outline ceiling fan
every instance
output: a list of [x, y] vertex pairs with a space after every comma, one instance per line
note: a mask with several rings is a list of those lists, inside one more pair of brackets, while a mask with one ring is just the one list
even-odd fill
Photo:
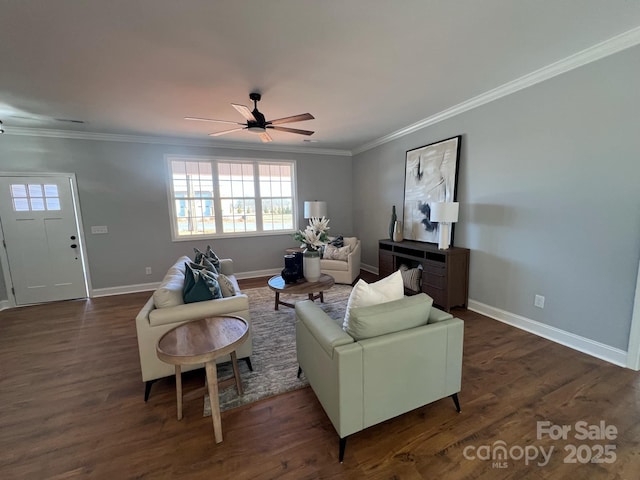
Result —
[[236, 104], [231, 105], [246, 119], [246, 123], [223, 120], [193, 117], [185, 117], [186, 120], [190, 120], [231, 124], [240, 125], [239, 127], [219, 132], [208, 134], [214, 137], [242, 130], [247, 130], [252, 133], [258, 134], [263, 142], [271, 142], [272, 140], [266, 129], [311, 136], [315, 131], [304, 130], [279, 126], [280, 124], [296, 122], [314, 119], [313, 115], [307, 113], [266, 121], [264, 116], [257, 108], [257, 102], [261, 100], [261, 93], [250, 93], [249, 97], [254, 103], [254, 108], [252, 112], [247, 106]]

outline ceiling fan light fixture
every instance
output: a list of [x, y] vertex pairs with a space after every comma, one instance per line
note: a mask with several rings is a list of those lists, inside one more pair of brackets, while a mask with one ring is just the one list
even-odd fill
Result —
[[300, 114], [267, 121], [264, 115], [257, 109], [257, 103], [261, 98], [261, 94], [256, 92], [252, 92], [249, 97], [254, 103], [254, 108], [252, 112], [247, 106], [233, 103], [231, 105], [247, 122], [237, 122], [196, 117], [183, 117], [187, 120], [233, 124], [241, 127], [208, 134], [213, 137], [224, 135], [241, 130], [245, 130], [260, 137], [261, 141], [266, 142], [272, 142], [273, 140], [267, 132], [267, 130], [272, 130], [309, 136], [313, 134], [313, 131], [280, 126], [282, 124], [304, 121], [314, 119], [314, 116], [309, 113]]

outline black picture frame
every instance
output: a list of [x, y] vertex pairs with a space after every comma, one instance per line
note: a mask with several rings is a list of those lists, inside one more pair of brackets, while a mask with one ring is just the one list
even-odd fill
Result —
[[[457, 202], [457, 185], [462, 135], [459, 135], [406, 151], [405, 164], [404, 200], [403, 219], [403, 239], [437, 244], [439, 239], [439, 224], [430, 220], [430, 203], [443, 202]], [[455, 224], [451, 224], [449, 244], [453, 247], [454, 229]]]

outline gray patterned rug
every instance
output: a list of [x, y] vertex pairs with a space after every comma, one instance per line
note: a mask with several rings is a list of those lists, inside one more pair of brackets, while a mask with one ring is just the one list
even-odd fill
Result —
[[[271, 396], [305, 387], [308, 383], [302, 375], [298, 380], [297, 375], [298, 368], [295, 344], [295, 314], [293, 309], [281, 305], [278, 311], [274, 310], [275, 293], [266, 287], [243, 290], [249, 297], [249, 301], [252, 325], [253, 351], [251, 358], [253, 371], [249, 371], [245, 361], [238, 361], [244, 391], [244, 395], [240, 397], [233, 385], [220, 392], [220, 410], [224, 411]], [[325, 303], [315, 302], [333, 319], [343, 318], [348, 298], [352, 288], [348, 285], [336, 285], [324, 293]], [[218, 366], [218, 378], [226, 378], [233, 375], [230, 364]], [[306, 299], [304, 295], [281, 295], [281, 300], [294, 302]], [[205, 395], [204, 416], [210, 416], [210, 407], [207, 394]]]

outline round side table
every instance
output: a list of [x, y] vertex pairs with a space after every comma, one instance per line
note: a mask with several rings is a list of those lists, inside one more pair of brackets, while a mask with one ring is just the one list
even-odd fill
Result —
[[[177, 405], [177, 416], [178, 420], [182, 419], [182, 398], [181, 365], [187, 365], [205, 363], [207, 385], [211, 409], [215, 443], [223, 442], [219, 404], [219, 387], [225, 387], [235, 382], [239, 395], [243, 394], [235, 350], [248, 337], [249, 329], [248, 322], [240, 317], [230, 316], [216, 316], [184, 323], [165, 333], [160, 339], [157, 346], [157, 354], [159, 359], [167, 363], [175, 365]], [[228, 379], [218, 382], [216, 364], [216, 359], [230, 353], [234, 376]]]

